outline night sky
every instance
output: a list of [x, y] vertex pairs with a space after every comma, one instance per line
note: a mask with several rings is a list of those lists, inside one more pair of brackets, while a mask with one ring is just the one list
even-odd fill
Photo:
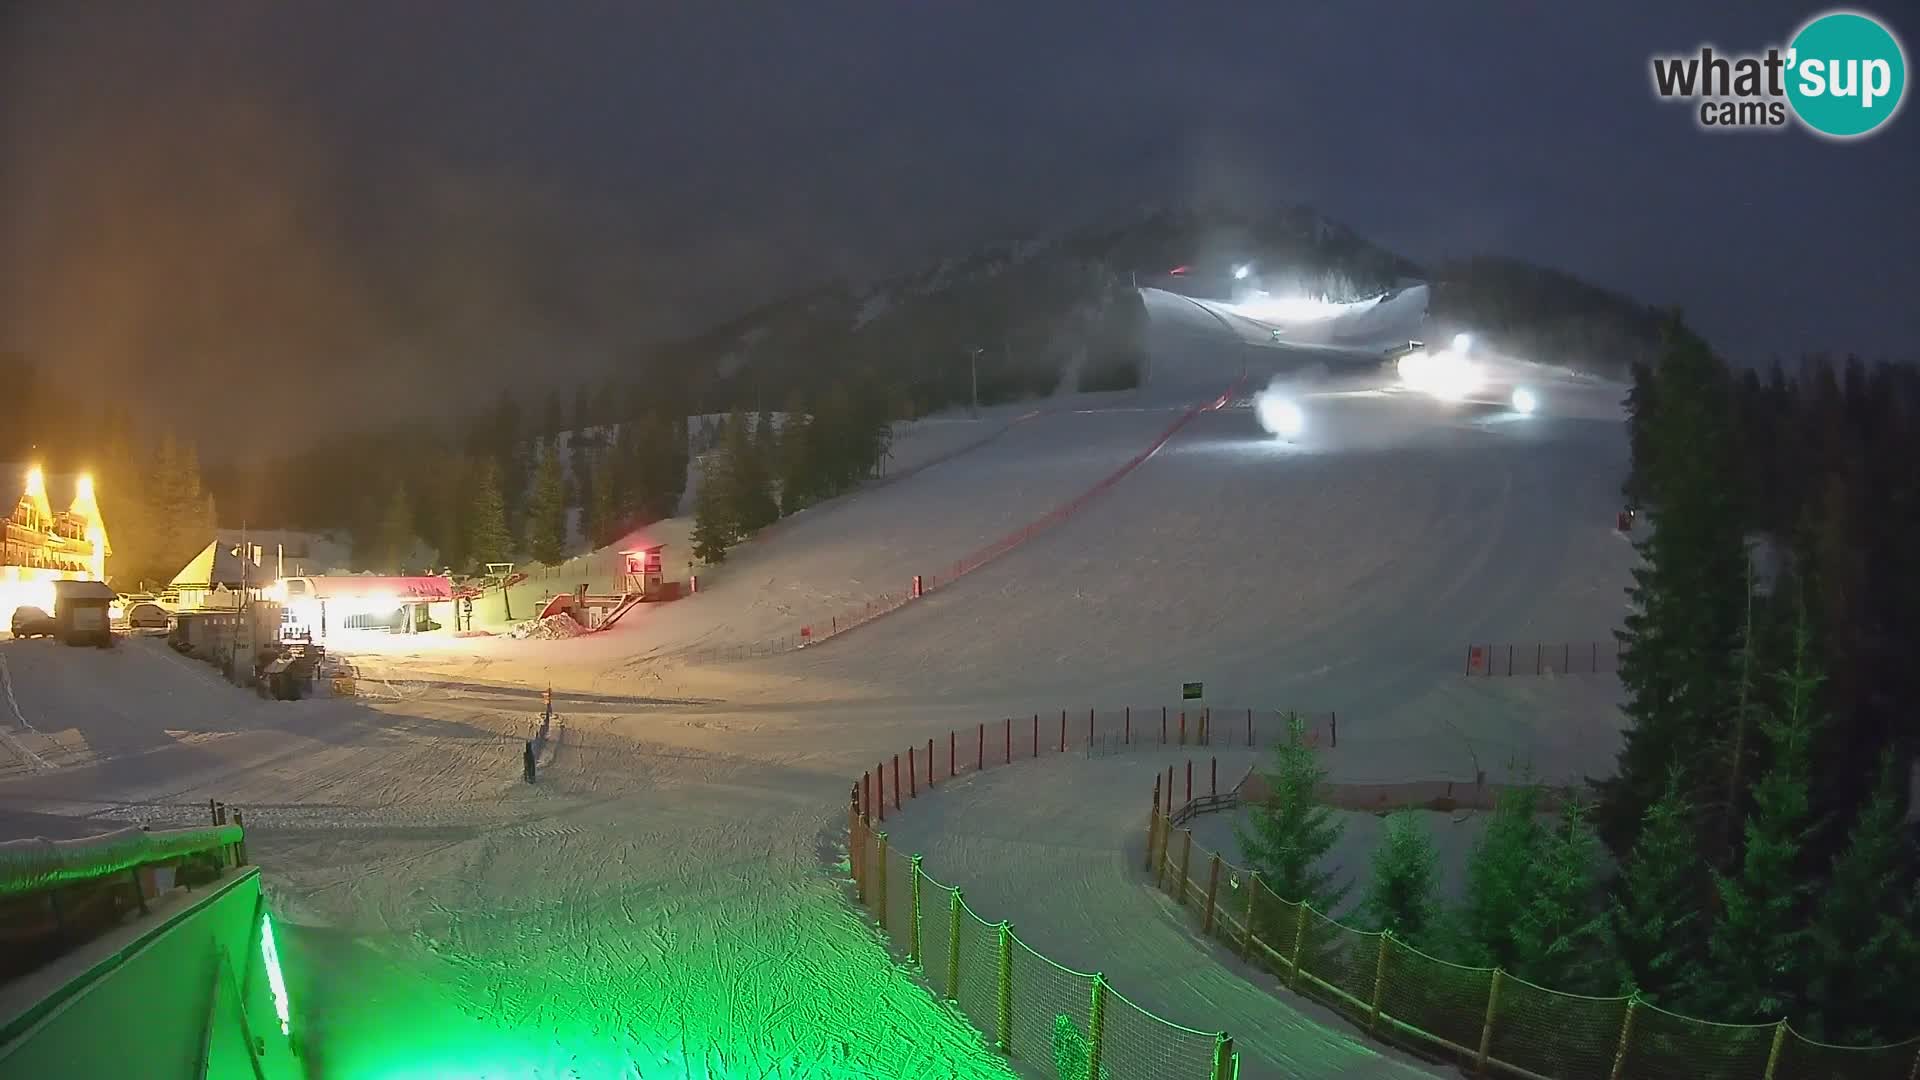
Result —
[[[1910, 106], [1873, 139], [1828, 144], [1800, 130], [1713, 136], [1695, 129], [1688, 106], [1656, 103], [1646, 74], [1649, 53], [1780, 44], [1817, 6], [1611, 4], [968, 4], [74, 3], [51, 0], [0, 13], [0, 345], [67, 372], [137, 378], [196, 399], [234, 387], [331, 403], [377, 397], [376, 412], [467, 386], [491, 392], [507, 369], [525, 383], [595, 368], [633, 343], [670, 336], [841, 274], [859, 278], [1148, 201], [1220, 192], [1258, 203], [1304, 202], [1417, 260], [1491, 251], [1543, 261], [1655, 303], [1677, 303], [1731, 357], [1757, 360], [1818, 348], [1907, 357], [1920, 351], [1920, 120]], [[1913, 59], [1920, 23], [1895, 23]]]

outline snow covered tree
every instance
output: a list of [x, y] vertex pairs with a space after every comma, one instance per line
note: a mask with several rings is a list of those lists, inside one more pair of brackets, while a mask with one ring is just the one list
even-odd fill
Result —
[[1620, 961], [1621, 992], [1638, 991], [1643, 997], [1672, 1011], [1687, 1011], [1697, 1000], [1703, 959], [1710, 880], [1697, 852], [1695, 810], [1682, 791], [1682, 775], [1677, 766], [1670, 768], [1667, 789], [1646, 813], [1635, 845], [1624, 865], [1613, 895], [1611, 910], [1614, 938]]
[[505, 505], [499, 485], [498, 468], [494, 462], [486, 460], [474, 474], [471, 508], [468, 519], [469, 529], [468, 556], [476, 567], [491, 562], [505, 562], [510, 560], [513, 544], [507, 525]]
[[1665, 787], [1669, 763], [1679, 762], [1689, 797], [1713, 797], [1714, 779], [1726, 776], [1723, 748], [1739, 707], [1735, 665], [1746, 602], [1744, 593], [1746, 550], [1735, 490], [1726, 481], [1734, 469], [1725, 373], [1719, 361], [1675, 320], [1656, 373], [1659, 405], [1643, 437], [1649, 460], [1634, 462], [1651, 498], [1652, 529], [1637, 545], [1643, 564], [1635, 569], [1625, 630], [1615, 632], [1621, 644], [1620, 677], [1628, 695], [1626, 730], [1615, 776], [1593, 781], [1600, 794], [1597, 819], [1602, 836], [1618, 858], [1630, 852], [1643, 815]]
[[1465, 900], [1457, 918], [1458, 951], [1465, 962], [1514, 970], [1519, 954], [1518, 927], [1525, 913], [1545, 840], [1537, 818], [1541, 801], [1538, 786], [1527, 784], [1508, 789], [1499, 799], [1486, 831], [1469, 857]]
[[1874, 972], [1920, 972], [1920, 896], [1912, 887], [1912, 858], [1903, 837], [1901, 776], [1895, 756], [1884, 755], [1880, 780], [1852, 826], [1846, 848], [1834, 861], [1828, 885], [1819, 893], [1811, 935], [1813, 965], [1808, 996], [1813, 1011], [1806, 1021], [1813, 1036], [1849, 1045], [1883, 1044], [1912, 1036], [1920, 1027], [1920, 1004], [1913, 993], [1888, 993]]
[[1526, 892], [1521, 896], [1520, 917], [1513, 928], [1514, 957], [1509, 969], [1524, 979], [1565, 992], [1592, 993], [1608, 989], [1612, 948], [1606, 916], [1599, 903], [1601, 892], [1597, 878], [1601, 844], [1586, 819], [1587, 809], [1576, 800], [1568, 800], [1552, 830], [1543, 830]]
[[1810, 631], [1803, 620], [1795, 635], [1793, 667], [1776, 676], [1786, 694], [1783, 715], [1768, 717], [1761, 725], [1770, 764], [1751, 790], [1754, 809], [1747, 818], [1743, 859], [1733, 875], [1715, 873], [1715, 887], [1723, 909], [1708, 938], [1709, 992], [1730, 1021], [1759, 1022], [1781, 1018], [1801, 1001], [1808, 977], [1808, 932], [1804, 918], [1810, 884], [1800, 872], [1805, 840], [1811, 826], [1809, 790], [1811, 743], [1817, 724], [1817, 692], [1822, 679], [1816, 670]]
[[540, 457], [526, 515], [526, 548], [535, 561], [549, 565], [559, 562], [563, 555], [567, 533], [567, 512], [560, 456], [557, 447], [548, 447]]
[[1371, 872], [1362, 909], [1374, 927], [1391, 932], [1402, 940], [1416, 945], [1425, 939], [1432, 926], [1435, 909], [1436, 852], [1425, 824], [1415, 811], [1404, 810], [1388, 815], [1380, 842], [1372, 854]]
[[1330, 912], [1345, 896], [1348, 886], [1334, 887], [1332, 873], [1317, 866], [1339, 839], [1345, 825], [1332, 810], [1317, 802], [1318, 789], [1327, 774], [1306, 740], [1304, 720], [1290, 712], [1286, 718], [1287, 738], [1273, 749], [1272, 769], [1264, 775], [1272, 794], [1269, 803], [1253, 808], [1249, 827], [1236, 823], [1235, 830], [1243, 853], [1271, 890], [1283, 900], [1307, 902], [1323, 913]]

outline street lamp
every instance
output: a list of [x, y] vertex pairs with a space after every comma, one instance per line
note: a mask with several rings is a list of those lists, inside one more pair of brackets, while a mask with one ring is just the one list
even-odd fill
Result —
[[977, 366], [977, 359], [983, 350], [980, 346], [969, 347], [971, 396], [971, 417], [977, 419], [978, 409]]
[[1237, 280], [1243, 280], [1247, 278], [1251, 272], [1251, 268], [1249, 264], [1238, 264], [1233, 271], [1233, 277]]

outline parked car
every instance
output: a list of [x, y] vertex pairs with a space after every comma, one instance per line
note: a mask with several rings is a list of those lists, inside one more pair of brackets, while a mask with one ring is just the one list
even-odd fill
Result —
[[59, 630], [53, 617], [41, 608], [29, 606], [22, 606], [14, 610], [11, 622], [11, 631], [14, 637], [19, 638], [55, 636]]
[[151, 628], [165, 630], [170, 626], [171, 614], [163, 606], [150, 601], [133, 603], [128, 609], [126, 615], [126, 623], [130, 628], [139, 629]]

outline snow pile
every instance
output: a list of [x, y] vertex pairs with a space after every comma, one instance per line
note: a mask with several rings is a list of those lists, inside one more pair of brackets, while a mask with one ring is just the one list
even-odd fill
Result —
[[531, 639], [548, 640], [572, 638], [587, 633], [586, 629], [570, 615], [563, 612], [518, 624], [511, 632], [510, 636], [516, 639]]

